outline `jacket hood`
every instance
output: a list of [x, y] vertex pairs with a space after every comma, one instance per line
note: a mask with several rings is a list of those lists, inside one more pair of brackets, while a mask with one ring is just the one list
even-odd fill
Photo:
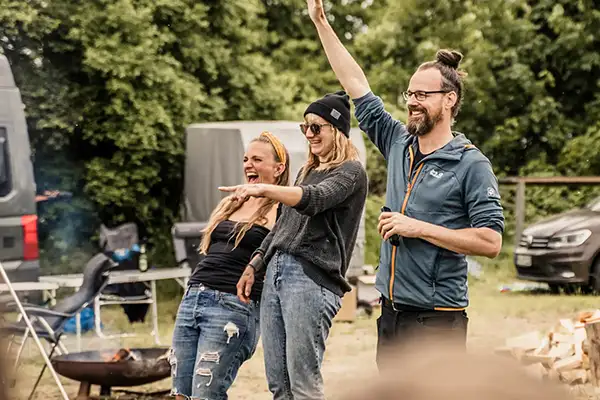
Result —
[[[435, 151], [436, 157], [440, 156], [444, 158], [460, 160], [465, 150], [472, 147], [476, 147], [472, 143], [463, 133], [457, 132], [453, 132], [454, 138], [443, 147]], [[414, 150], [418, 140], [416, 136], [413, 136], [411, 145]]]

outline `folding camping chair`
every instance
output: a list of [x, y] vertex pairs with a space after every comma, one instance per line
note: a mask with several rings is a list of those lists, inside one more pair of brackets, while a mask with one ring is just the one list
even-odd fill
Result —
[[[147, 282], [112, 284], [106, 287], [94, 303], [95, 330], [98, 337], [109, 338], [133, 336], [129, 333], [107, 335], [102, 331], [101, 316], [101, 307], [108, 305], [121, 305], [127, 315], [130, 322], [143, 321], [150, 305], [154, 302], [151, 289]], [[140, 251], [138, 229], [137, 225], [133, 223], [126, 223], [110, 229], [103, 224], [100, 229], [100, 245], [103, 250], [113, 252], [113, 261], [117, 261], [118, 267], [114, 270], [137, 270], [140, 257]]]
[[203, 257], [199, 252], [200, 243], [202, 239], [202, 230], [206, 227], [207, 223], [203, 222], [180, 222], [174, 224], [171, 231], [175, 257], [178, 266], [183, 267], [190, 267], [193, 271]]
[[[28, 304], [24, 305], [17, 301], [16, 295], [14, 295], [20, 314], [17, 323], [6, 323], [0, 327], [0, 331], [11, 338], [7, 352], [8, 354], [11, 345], [17, 335], [22, 335], [13, 370], [16, 372], [27, 339], [31, 334], [38, 343], [37, 337], [43, 338], [52, 346], [47, 359], [51, 358], [55, 352], [62, 354], [69, 353], [61, 341], [66, 321], [74, 317], [86, 307], [91, 304], [107, 284], [110, 270], [118, 265], [103, 253], [99, 253], [89, 260], [84, 269], [82, 285], [75, 293], [63, 299], [51, 308], [47, 308]], [[31, 393], [30, 398], [32, 397], [47, 366], [46, 363], [40, 373]], [[33, 328], [35, 336], [31, 333]], [[43, 347], [39, 348], [43, 352]]]

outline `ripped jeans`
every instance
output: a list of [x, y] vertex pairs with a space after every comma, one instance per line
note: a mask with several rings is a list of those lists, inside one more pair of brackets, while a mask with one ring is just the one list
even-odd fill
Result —
[[251, 358], [256, 349], [259, 338], [259, 304], [253, 301], [249, 304], [242, 303], [235, 295], [210, 289], [200, 284], [188, 287], [179, 307], [175, 324], [170, 358], [172, 377], [172, 395], [179, 395], [193, 399], [223, 400], [228, 398], [227, 392], [233, 382], [242, 363]]

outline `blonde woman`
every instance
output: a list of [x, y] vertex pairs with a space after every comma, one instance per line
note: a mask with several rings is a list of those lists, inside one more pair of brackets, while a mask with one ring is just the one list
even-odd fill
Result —
[[[236, 285], [252, 256], [275, 224], [278, 201], [266, 198], [254, 198], [240, 199], [235, 196], [228, 196], [222, 200], [211, 215], [200, 246], [200, 251], [204, 256], [190, 278], [188, 287], [180, 305], [175, 324], [170, 361], [172, 368], [172, 393], [179, 400], [194, 398], [217, 400], [227, 399], [227, 391], [233, 382], [242, 363], [251, 358], [256, 348], [259, 337], [259, 301], [262, 289], [262, 275], [257, 277], [257, 282], [244, 303], [237, 296]], [[272, 134], [265, 132], [250, 143], [244, 156], [244, 170], [247, 183], [254, 184], [288, 185], [289, 180], [289, 156], [283, 144]]]
[[324, 399], [323, 382], [320, 370], [325, 350], [325, 344], [333, 319], [341, 305], [341, 297], [351, 289], [345, 277], [357, 235], [360, 220], [367, 194], [367, 174], [358, 158], [357, 148], [350, 142], [350, 106], [348, 97], [343, 91], [326, 96], [312, 103], [305, 111], [305, 123], [301, 124], [301, 130], [308, 141], [310, 150], [308, 160], [301, 170], [295, 186], [287, 187], [264, 184], [250, 184], [220, 189], [231, 192], [241, 201], [247, 198], [266, 198], [282, 203], [282, 211], [275, 226], [253, 257], [238, 284], [238, 295], [242, 301], [250, 302], [252, 292], [266, 266], [266, 274], [261, 301], [261, 328], [268, 385], [274, 399]]

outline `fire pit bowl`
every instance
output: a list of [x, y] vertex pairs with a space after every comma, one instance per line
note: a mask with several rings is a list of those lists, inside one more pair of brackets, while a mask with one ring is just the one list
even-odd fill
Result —
[[101, 385], [101, 395], [110, 394], [110, 387], [126, 387], [143, 385], [165, 379], [171, 375], [170, 366], [167, 357], [168, 348], [141, 348], [139, 349], [110, 349], [98, 351], [90, 351], [61, 355], [52, 358], [51, 362], [57, 373], [65, 377], [81, 382], [78, 399], [89, 399], [90, 385]]

